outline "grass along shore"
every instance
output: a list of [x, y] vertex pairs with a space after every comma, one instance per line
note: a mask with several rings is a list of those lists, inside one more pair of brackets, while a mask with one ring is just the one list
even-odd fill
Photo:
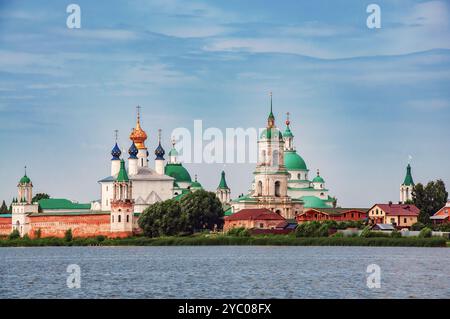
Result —
[[224, 245], [259, 246], [367, 246], [390, 247], [448, 247], [449, 245], [444, 238], [435, 237], [429, 238], [418, 238], [414, 237], [404, 238], [388, 238], [338, 237], [307, 237], [299, 238], [289, 235], [273, 235], [242, 237], [238, 236], [222, 235], [194, 235], [196, 236], [178, 237], [164, 237], [152, 238], [139, 236], [119, 239], [111, 239], [101, 236], [90, 238], [75, 238], [68, 240], [61, 238], [49, 238], [31, 239], [27, 238], [9, 239], [0, 239], [0, 247], [29, 247], [52, 246], [219, 246]]

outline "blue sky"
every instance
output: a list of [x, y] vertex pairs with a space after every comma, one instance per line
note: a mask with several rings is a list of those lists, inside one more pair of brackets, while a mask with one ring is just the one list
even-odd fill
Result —
[[[273, 90], [275, 115], [279, 126], [283, 126], [285, 112], [289, 111], [297, 150], [305, 159], [312, 175], [318, 167], [332, 194], [338, 198], [340, 205], [367, 207], [375, 202], [398, 201], [399, 185], [404, 177], [408, 156], [412, 156], [413, 173], [416, 183], [441, 178], [450, 186], [450, 174], [448, 141], [450, 134], [450, 6], [447, 1], [375, 1], [381, 8], [382, 29], [367, 29], [367, 1], [224, 1], [139, 0], [133, 1], [75, 1], [81, 8], [81, 29], [68, 29], [66, 7], [71, 2], [57, 1], [0, 1], [0, 144], [3, 151], [0, 157], [0, 198], [9, 200], [16, 195], [16, 185], [26, 164], [36, 192], [83, 201], [95, 200], [101, 195], [97, 181], [108, 174], [114, 128], [119, 130], [121, 147], [129, 147], [128, 134], [135, 121], [135, 105], [142, 105], [142, 123], [149, 136], [147, 144], [151, 152], [155, 147], [158, 127], [163, 129], [165, 149], [169, 148], [169, 134], [176, 127], [192, 128], [194, 119], [202, 119], [205, 127], [260, 127], [264, 125], [268, 109], [268, 92]], [[252, 178], [253, 164], [229, 164], [225, 169], [234, 196], [247, 191]], [[199, 181], [208, 189], [216, 189], [223, 164], [188, 164], [191, 175], [198, 174]]]

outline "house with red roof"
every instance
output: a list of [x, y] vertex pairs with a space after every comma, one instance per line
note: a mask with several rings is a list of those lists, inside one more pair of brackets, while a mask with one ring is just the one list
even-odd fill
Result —
[[430, 218], [434, 225], [435, 224], [441, 224], [450, 222], [449, 214], [450, 212], [450, 201], [448, 201], [444, 207], [443, 207], [432, 216]]
[[224, 228], [223, 228], [225, 232], [233, 228], [237, 228], [242, 227], [249, 229], [275, 229], [286, 222], [286, 219], [279, 214], [272, 211], [268, 209], [262, 208], [256, 208], [252, 209], [243, 209], [231, 215], [224, 218]]
[[395, 204], [391, 203], [385, 204], [376, 204], [371, 207], [368, 212], [368, 217], [371, 222], [375, 224], [391, 224], [398, 228], [408, 228], [418, 221], [419, 209], [415, 205], [409, 204]]
[[328, 220], [343, 221], [364, 221], [367, 217], [367, 208], [333, 208], [329, 207], [327, 208], [312, 208], [306, 209], [300, 214], [296, 215], [296, 222], [300, 223], [312, 221], [324, 221]]

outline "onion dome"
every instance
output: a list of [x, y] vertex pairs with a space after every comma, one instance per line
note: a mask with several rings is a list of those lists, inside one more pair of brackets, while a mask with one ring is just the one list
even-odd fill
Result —
[[136, 127], [132, 129], [132, 131], [130, 135], [130, 138], [135, 144], [138, 149], [145, 149], [145, 144], [143, 143], [147, 140], [147, 135], [145, 131], [141, 128], [140, 123], [140, 108], [138, 105], [137, 110], [137, 120]]
[[284, 152], [284, 160], [286, 168], [288, 171], [292, 171], [307, 170], [307, 167], [305, 162], [303, 158], [299, 155], [297, 153], [295, 150], [288, 150]]
[[155, 150], [155, 152], [154, 152], [156, 156], [155, 160], [164, 160], [165, 151], [161, 145], [161, 129], [159, 129], [158, 132], [158, 146]]
[[194, 182], [191, 183], [190, 188], [193, 189], [203, 189], [202, 185], [197, 181], [197, 175], [195, 175], [195, 179]]
[[129, 158], [132, 159], [137, 159], [138, 150], [134, 142], [133, 142], [128, 151], [129, 155], [130, 155]]
[[181, 163], [167, 163], [165, 167], [165, 175], [169, 176], [174, 178], [177, 183], [182, 182], [186, 182], [191, 183], [191, 177], [188, 171], [183, 167]]
[[128, 175], [125, 168], [125, 163], [123, 159], [122, 159], [120, 163], [120, 169], [118, 175], [116, 179], [117, 182], [128, 182], [129, 180]]
[[317, 176], [311, 181], [314, 183], [325, 183], [324, 179], [320, 176], [319, 170], [317, 170]]
[[221, 179], [219, 184], [218, 189], [229, 189], [229, 187], [227, 185], [225, 177], [225, 173], [223, 170], [221, 174]]
[[414, 184], [411, 172], [411, 167], [409, 163], [407, 166], [407, 172], [404, 181], [402, 185], [407, 186], [414, 186]]
[[119, 147], [118, 146], [117, 142], [116, 142], [114, 147], [113, 148], [111, 152], [112, 158], [112, 160], [119, 160], [121, 155], [121, 151]]

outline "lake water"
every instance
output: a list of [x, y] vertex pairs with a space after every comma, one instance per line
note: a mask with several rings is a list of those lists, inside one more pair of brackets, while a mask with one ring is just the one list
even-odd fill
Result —
[[[0, 298], [235, 298], [450, 298], [450, 249], [442, 248], [328, 247], [279, 247], [209, 246], [205, 247], [53, 247], [31, 248], [0, 248]], [[71, 264], [79, 265], [81, 272], [81, 289], [68, 289], [66, 281], [68, 276], [67, 267]], [[379, 264], [381, 272], [381, 288], [368, 289], [366, 282], [369, 275], [366, 271], [369, 264]]]

